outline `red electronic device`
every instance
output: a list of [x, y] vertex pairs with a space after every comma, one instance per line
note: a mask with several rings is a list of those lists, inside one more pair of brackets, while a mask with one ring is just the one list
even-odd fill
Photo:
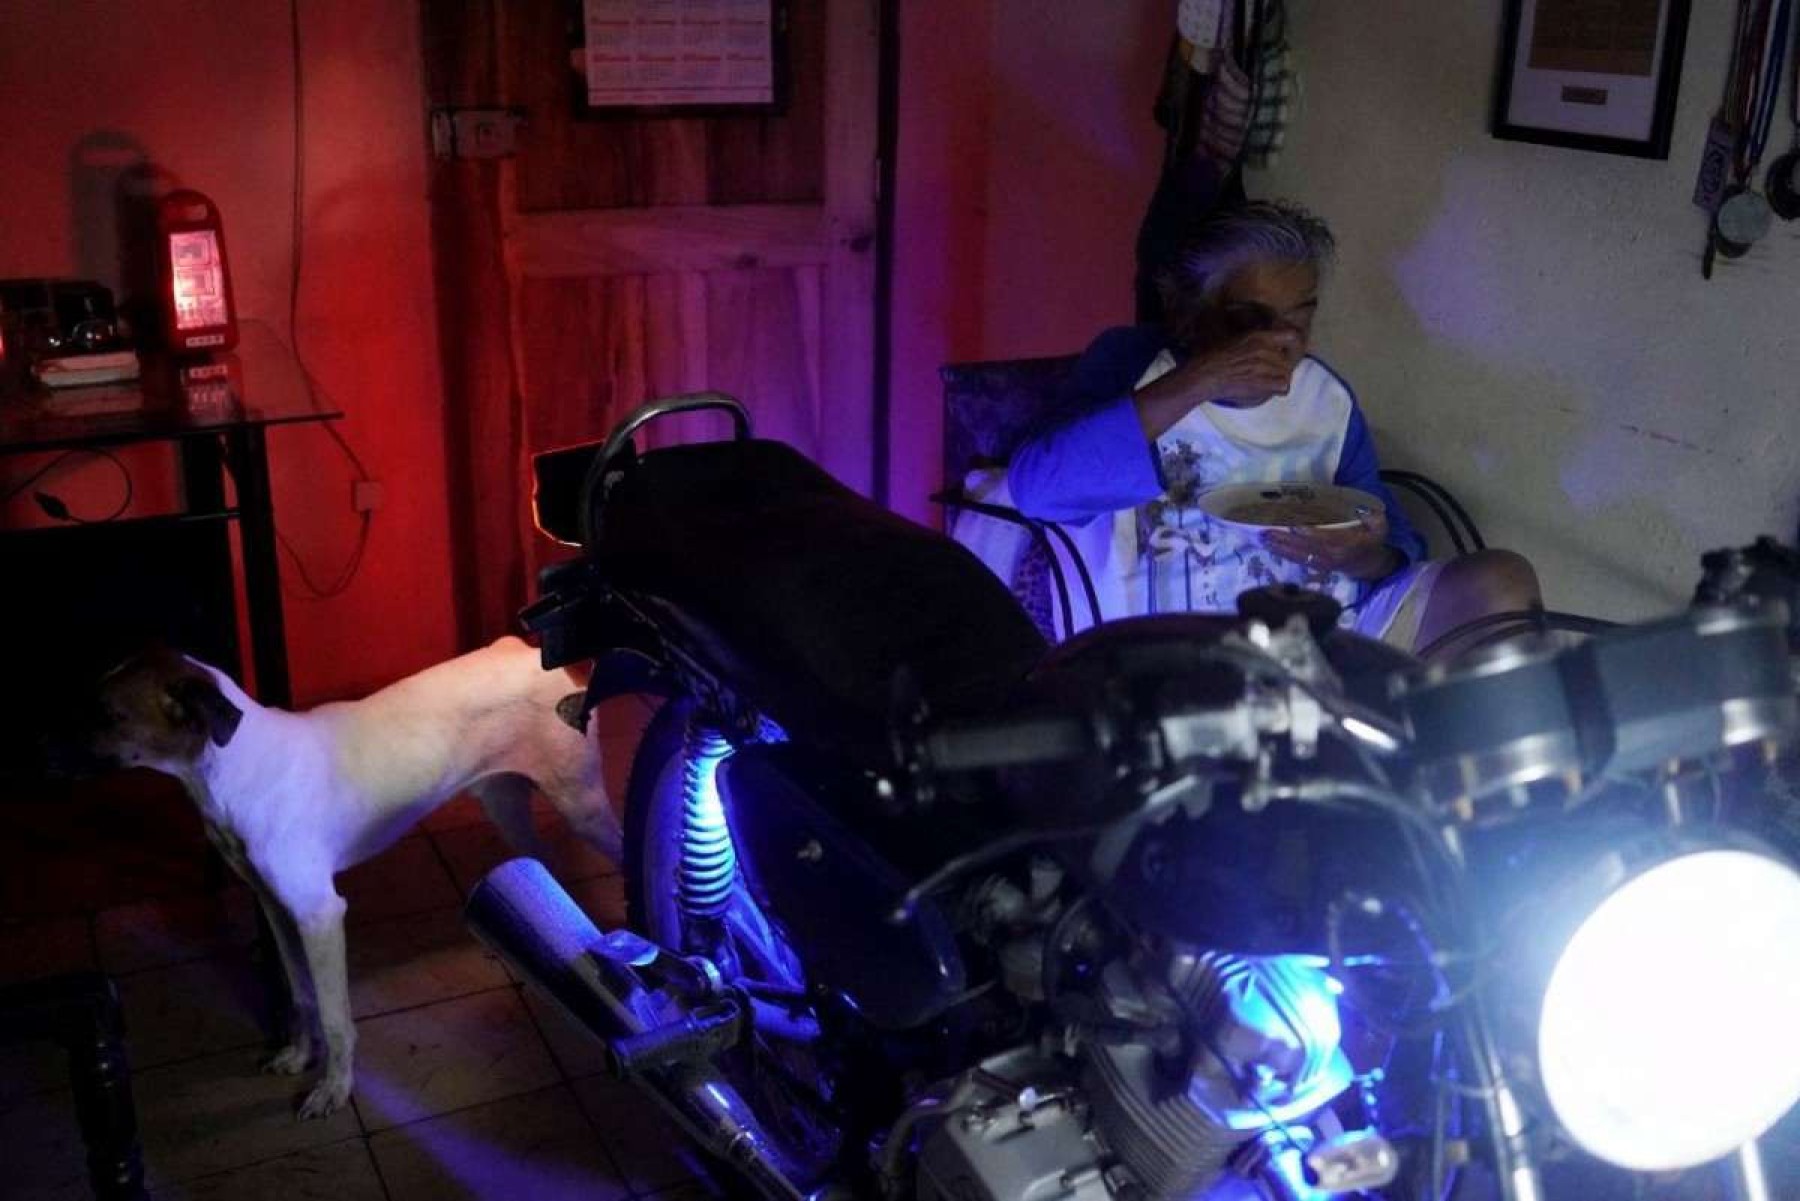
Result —
[[177, 190], [160, 199], [157, 206], [158, 251], [161, 270], [161, 301], [170, 349], [176, 353], [228, 349], [236, 344], [238, 336], [222, 226], [217, 208], [205, 195], [191, 190]]

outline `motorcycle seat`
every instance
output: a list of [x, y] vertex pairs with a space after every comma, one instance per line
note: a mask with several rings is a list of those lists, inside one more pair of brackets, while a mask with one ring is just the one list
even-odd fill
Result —
[[834, 745], [859, 756], [884, 756], [896, 671], [907, 667], [933, 714], [972, 714], [997, 706], [1047, 649], [1047, 643], [1005, 585], [959, 543], [890, 512], [850, 489], [784, 443], [748, 439], [655, 449], [640, 456], [595, 504], [592, 552], [613, 587], [651, 603], [723, 680], [796, 739]]

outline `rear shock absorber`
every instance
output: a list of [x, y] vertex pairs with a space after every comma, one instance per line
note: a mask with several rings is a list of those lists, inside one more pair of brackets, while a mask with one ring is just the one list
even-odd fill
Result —
[[688, 923], [716, 924], [724, 918], [729, 907], [737, 875], [736, 855], [716, 779], [718, 764], [732, 752], [731, 744], [713, 727], [696, 718], [690, 718], [683, 741], [681, 844], [677, 888], [679, 906]]

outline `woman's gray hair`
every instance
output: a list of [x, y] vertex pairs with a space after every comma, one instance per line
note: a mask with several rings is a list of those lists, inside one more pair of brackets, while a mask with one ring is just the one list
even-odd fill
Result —
[[1166, 314], [1190, 311], [1211, 297], [1235, 271], [1249, 265], [1268, 262], [1304, 264], [1321, 269], [1332, 257], [1336, 242], [1324, 221], [1297, 205], [1280, 200], [1251, 202], [1209, 214], [1192, 229], [1171, 263], [1158, 272], [1156, 280]]

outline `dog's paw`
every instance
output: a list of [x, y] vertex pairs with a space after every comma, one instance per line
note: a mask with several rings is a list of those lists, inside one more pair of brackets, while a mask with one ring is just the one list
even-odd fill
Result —
[[352, 1082], [348, 1077], [338, 1081], [327, 1077], [306, 1096], [299, 1107], [298, 1116], [301, 1120], [307, 1120], [327, 1117], [343, 1108], [347, 1102], [352, 1089]]
[[284, 1047], [267, 1058], [262, 1063], [262, 1070], [266, 1073], [282, 1075], [296, 1075], [304, 1072], [311, 1062], [312, 1054], [310, 1046], [302, 1041]]

